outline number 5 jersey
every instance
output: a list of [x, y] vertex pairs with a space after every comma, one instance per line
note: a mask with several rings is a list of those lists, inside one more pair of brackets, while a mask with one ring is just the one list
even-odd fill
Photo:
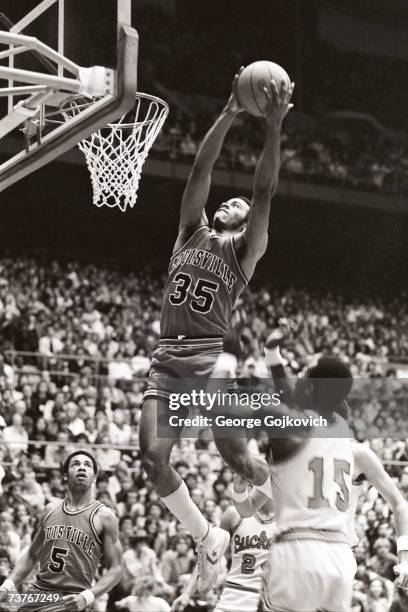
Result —
[[66, 509], [66, 499], [59, 503], [44, 517], [42, 527], [45, 535], [40, 558], [40, 568], [33, 586], [45, 591], [59, 591], [67, 593], [77, 593], [85, 589], [91, 589], [102, 554], [102, 542], [95, 529], [93, 522], [94, 515], [104, 505], [96, 500], [81, 510], [71, 511]]

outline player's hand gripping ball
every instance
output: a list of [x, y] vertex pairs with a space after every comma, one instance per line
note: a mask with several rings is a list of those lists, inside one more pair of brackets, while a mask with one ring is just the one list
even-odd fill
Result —
[[284, 82], [288, 91], [291, 86], [291, 82], [288, 74], [281, 66], [273, 62], [262, 60], [253, 63], [244, 68], [239, 75], [235, 85], [235, 91], [238, 102], [246, 111], [255, 116], [263, 116], [268, 102], [264, 89], [268, 87], [272, 79], [275, 81], [277, 90], [279, 93]]

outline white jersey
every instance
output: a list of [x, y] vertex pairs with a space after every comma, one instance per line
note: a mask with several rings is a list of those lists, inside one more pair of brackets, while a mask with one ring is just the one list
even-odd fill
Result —
[[294, 457], [271, 466], [273, 490], [277, 526], [280, 532], [298, 528], [337, 531], [347, 534], [347, 522], [350, 499], [354, 461], [350, 438], [335, 437], [340, 431], [344, 435], [345, 429], [344, 421], [338, 417], [336, 424], [331, 428], [332, 438], [323, 437], [309, 438]]
[[264, 520], [256, 516], [242, 519], [232, 535], [231, 542], [231, 566], [220, 598], [215, 608], [215, 612], [230, 612], [234, 609], [238, 612], [256, 612], [258, 606], [262, 584], [263, 574], [262, 566], [268, 558], [271, 544], [276, 531], [276, 524], [274, 518]]
[[350, 546], [354, 547], [358, 544], [359, 538], [355, 530], [355, 517], [357, 509], [359, 499], [362, 492], [362, 483], [354, 484], [353, 482], [350, 497], [350, 504], [349, 509], [347, 513], [347, 529], [349, 540]]

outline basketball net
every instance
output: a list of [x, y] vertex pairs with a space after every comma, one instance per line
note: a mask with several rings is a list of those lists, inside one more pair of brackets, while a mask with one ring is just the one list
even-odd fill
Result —
[[[124, 213], [128, 206], [133, 208], [137, 199], [137, 193], [143, 165], [153, 144], [167, 117], [169, 110], [167, 103], [155, 96], [137, 92], [135, 108], [132, 113], [121, 118], [118, 122], [110, 124], [94, 133], [88, 138], [80, 142], [78, 146], [84, 155], [91, 178], [93, 193], [93, 202], [97, 207], [107, 206], [111, 208], [117, 207]], [[69, 107], [64, 109], [62, 113], [66, 121], [82, 110], [83, 106], [76, 102], [71, 101]]]

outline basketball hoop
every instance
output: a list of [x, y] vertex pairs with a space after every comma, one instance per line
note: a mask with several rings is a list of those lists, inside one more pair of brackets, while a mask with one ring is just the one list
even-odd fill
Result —
[[[167, 117], [169, 110], [167, 103], [155, 96], [137, 92], [134, 110], [122, 117], [116, 123], [112, 123], [94, 133], [88, 138], [80, 142], [78, 146], [84, 155], [91, 178], [93, 193], [93, 202], [97, 207], [106, 206], [113, 208], [117, 207], [124, 213], [128, 206], [132, 208], [135, 204], [143, 165], [151, 148]], [[88, 105], [88, 101], [82, 104], [76, 100], [72, 100], [60, 111], [66, 122], [71, 119]]]

